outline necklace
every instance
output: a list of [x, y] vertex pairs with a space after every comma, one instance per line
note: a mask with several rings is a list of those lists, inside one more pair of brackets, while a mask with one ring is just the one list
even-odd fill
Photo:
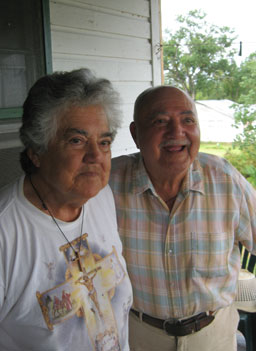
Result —
[[79, 255], [80, 250], [81, 246], [81, 240], [83, 228], [84, 214], [84, 206], [82, 206], [82, 215], [81, 230], [80, 234], [79, 247], [78, 251], [76, 250], [63, 231], [59, 225], [57, 221], [48, 207], [42, 198], [40, 194], [34, 185], [31, 178], [31, 175], [29, 175], [29, 180], [32, 187], [35, 193], [38, 197], [41, 202], [43, 208], [48, 212], [59, 231], [65, 239], [73, 251], [75, 255], [75, 259], [72, 261], [77, 260], [79, 269], [81, 272], [83, 271], [81, 265]]

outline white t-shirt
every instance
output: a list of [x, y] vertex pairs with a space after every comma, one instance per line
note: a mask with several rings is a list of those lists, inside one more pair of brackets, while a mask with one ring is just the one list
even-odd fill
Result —
[[83, 241], [79, 240], [81, 236], [82, 214], [77, 220], [68, 223], [58, 220], [58, 224], [75, 249], [80, 248], [80, 259], [82, 271], [76, 261], [71, 261], [73, 251], [57, 227], [52, 218], [35, 207], [24, 197], [23, 190], [24, 176], [20, 180], [0, 192], [0, 351], [18, 351], [39, 350], [52, 351], [77, 350], [128, 351], [128, 312], [132, 302], [132, 291], [122, 253], [122, 247], [117, 230], [116, 217], [113, 197], [109, 185], [102, 189], [98, 195], [91, 199], [84, 205], [83, 233]]

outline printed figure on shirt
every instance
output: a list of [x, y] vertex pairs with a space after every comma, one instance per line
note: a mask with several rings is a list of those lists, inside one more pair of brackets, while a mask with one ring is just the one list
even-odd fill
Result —
[[195, 103], [187, 93], [175, 87], [167, 86], [158, 86], [146, 90], [139, 95], [134, 105], [134, 119], [130, 125], [130, 132], [140, 152], [112, 159], [112, 167], [110, 181], [116, 204], [118, 225], [129, 274], [133, 287], [134, 298], [133, 307], [130, 313], [130, 344], [132, 350], [185, 350], [230, 351], [236, 350], [236, 333], [239, 317], [233, 305], [240, 268], [239, 241], [250, 251], [256, 253], [256, 191], [241, 174], [223, 158], [199, 152], [200, 142], [200, 128]]

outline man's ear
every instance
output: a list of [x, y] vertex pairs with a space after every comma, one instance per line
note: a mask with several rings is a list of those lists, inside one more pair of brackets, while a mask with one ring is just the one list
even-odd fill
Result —
[[138, 138], [137, 135], [137, 131], [135, 122], [133, 122], [135, 121], [131, 122], [130, 127], [130, 132], [135, 143], [138, 149], [140, 149], [139, 144]]
[[36, 154], [30, 147], [27, 151], [27, 155], [34, 165], [35, 167], [39, 168], [40, 166], [40, 160], [38, 154]]

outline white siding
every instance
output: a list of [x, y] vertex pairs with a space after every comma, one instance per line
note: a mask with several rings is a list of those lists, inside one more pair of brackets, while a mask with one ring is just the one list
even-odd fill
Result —
[[[160, 0], [50, 0], [50, 12], [53, 70], [68, 71], [83, 67], [88, 67], [99, 77], [110, 79], [121, 95], [124, 120], [122, 128], [119, 132], [113, 146], [113, 156], [137, 151], [129, 132], [129, 125], [132, 119], [134, 101], [140, 92], [151, 86], [161, 84], [160, 30]], [[18, 129], [21, 122], [1, 124], [0, 139], [0, 160], [3, 171], [0, 177], [0, 187], [14, 179], [21, 173], [19, 162], [19, 153], [21, 149], [21, 143], [18, 137]]]
[[53, 61], [53, 70], [70, 70], [83, 67], [91, 68], [97, 76], [109, 79], [120, 93], [122, 101], [124, 119], [122, 128], [119, 132], [113, 146], [112, 152], [113, 156], [125, 153], [135, 152], [136, 148], [129, 133], [129, 125], [132, 119], [133, 107], [134, 102], [139, 93], [150, 86], [161, 84], [160, 30], [160, 13], [159, 0], [60, 0], [50, 1], [51, 28]]

